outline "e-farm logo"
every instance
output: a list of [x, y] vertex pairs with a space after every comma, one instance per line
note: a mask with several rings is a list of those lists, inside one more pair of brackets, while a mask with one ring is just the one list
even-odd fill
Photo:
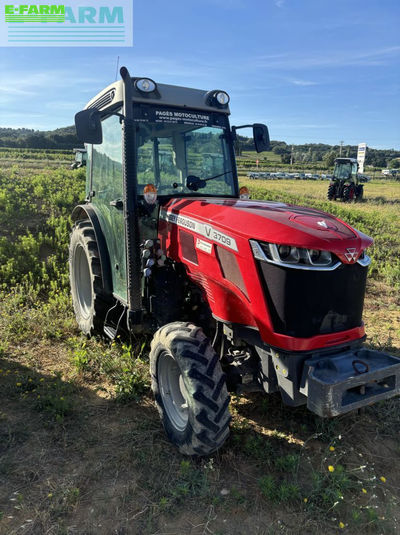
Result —
[[132, 32], [132, 0], [69, 0], [64, 4], [12, 4], [8, 1], [0, 0], [0, 4], [3, 15], [0, 19], [0, 46], [132, 46], [133, 37]]
[[5, 4], [5, 22], [64, 22], [65, 18], [65, 5], [35, 5], [37, 4], [27, 5], [23, 4], [19, 5], [9, 5]]

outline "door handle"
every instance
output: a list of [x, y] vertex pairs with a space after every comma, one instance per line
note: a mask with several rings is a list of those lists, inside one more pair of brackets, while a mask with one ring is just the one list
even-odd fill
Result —
[[114, 207], [120, 210], [123, 209], [123, 201], [120, 199], [117, 199], [110, 201], [109, 205]]

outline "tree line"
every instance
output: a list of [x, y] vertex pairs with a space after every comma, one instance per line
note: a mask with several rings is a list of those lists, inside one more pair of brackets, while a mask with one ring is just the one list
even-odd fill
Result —
[[13, 148], [48, 149], [60, 149], [62, 150], [71, 149], [82, 146], [82, 143], [77, 139], [74, 125], [69, 127], [61, 128], [51, 131], [44, 131], [22, 128], [17, 129], [0, 127], [0, 147]]
[[[319, 143], [299, 144], [301, 145], [288, 144], [282, 141], [271, 140], [271, 149], [273, 153], [280, 156], [281, 162], [285, 164], [316, 163], [320, 162], [324, 163], [327, 168], [333, 166], [335, 158], [340, 156], [345, 157], [357, 158], [357, 145], [331, 145]], [[371, 166], [381, 168], [387, 167], [392, 168], [400, 168], [400, 151], [392, 149], [374, 149], [368, 147], [366, 157], [365, 164]], [[244, 151], [255, 151], [253, 139], [242, 136], [238, 136], [238, 148], [237, 152], [241, 153]]]
[[[71, 150], [82, 145], [77, 138], [74, 125], [50, 131], [42, 131], [24, 128], [8, 128], [0, 127], [0, 147], [15, 148], [48, 149]], [[287, 164], [313, 163], [322, 162], [328, 167], [332, 167], [335, 158], [340, 156], [357, 158], [357, 145], [346, 145], [342, 146], [317, 143], [290, 145], [283, 141], [271, 140], [271, 149], [273, 153], [280, 156], [282, 163]], [[378, 168], [400, 168], [400, 151], [392, 149], [379, 149], [367, 148], [366, 164]], [[239, 155], [244, 151], [255, 151], [253, 139], [238, 135], [238, 141], [236, 151]]]

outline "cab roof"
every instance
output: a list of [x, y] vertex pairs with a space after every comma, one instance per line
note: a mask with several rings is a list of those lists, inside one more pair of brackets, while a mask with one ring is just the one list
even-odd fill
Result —
[[[132, 98], [133, 102], [165, 106], [173, 106], [183, 108], [196, 109], [208, 112], [221, 112], [226, 114], [230, 114], [229, 105], [221, 108], [216, 105], [210, 105], [209, 100], [210, 91], [203, 90], [165, 84], [157, 84], [156, 90], [152, 93], [144, 93], [139, 91], [135, 85], [135, 81], [141, 79], [138, 77], [132, 77]], [[86, 104], [85, 109], [91, 108], [95, 108], [102, 112], [113, 111], [121, 106], [123, 102], [123, 82], [120, 80], [109, 85], [101, 91]], [[211, 91], [211, 93], [219, 91], [218, 89]]]
[[341, 157], [335, 159], [335, 163], [357, 163], [357, 159], [353, 158]]

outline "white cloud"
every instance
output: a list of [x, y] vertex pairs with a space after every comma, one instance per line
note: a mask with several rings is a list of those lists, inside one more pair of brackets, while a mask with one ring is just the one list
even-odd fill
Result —
[[306, 129], [328, 129], [337, 128], [338, 126], [339, 125], [333, 124], [328, 124], [324, 123], [318, 124], [311, 124], [293, 123], [291, 124], [279, 123], [278, 127], [280, 128], [293, 129], [297, 129], [301, 128]]
[[211, 4], [220, 8], [227, 9], [239, 9], [246, 8], [247, 6], [245, 1], [243, 0], [203, 0], [203, 3], [206, 3]]
[[361, 52], [357, 51], [346, 50], [322, 53], [318, 52], [308, 55], [284, 54], [277, 58], [269, 56], [260, 56], [251, 63], [254, 68], [300, 69], [342, 66], [375, 66], [386, 65], [394, 58], [400, 55], [400, 46], [394, 46]]
[[45, 103], [46, 108], [51, 109], [63, 111], [65, 110], [68, 111], [74, 111], [76, 112], [82, 104], [80, 102], [68, 100], [63, 101], [57, 100], [53, 100]]
[[2, 114], [2, 118], [26, 118], [24, 117], [32, 118], [45, 117], [46, 115], [42, 113], [35, 113], [15, 112], [5, 112], [3, 113]]
[[7, 85], [0, 86], [0, 90], [6, 91], [11, 94], [13, 93], [20, 94], [36, 94], [40, 89], [40, 92], [53, 88], [63, 88], [97, 82], [96, 78], [85, 78], [76, 75], [76, 70], [70, 69], [65, 69], [57, 71], [53, 70], [50, 72], [21, 72], [15, 71], [10, 74], [7, 80]]
[[297, 79], [295, 80], [291, 80], [291, 83], [298, 86], [312, 86], [317, 85], [317, 82], [307, 80], [303, 80]]
[[46, 118], [46, 114], [36, 113], [12, 112], [2, 112], [1, 115], [2, 126], [17, 128], [23, 128], [44, 129], [43, 122]]
[[187, 78], [194, 79], [211, 77], [215, 78], [220, 68], [214, 60], [207, 62], [202, 62], [198, 59], [190, 59], [182, 61], [169, 58], [156, 56], [154, 57], [138, 58], [135, 62], [135, 72], [131, 72], [131, 75], [144, 75], [149, 76], [152, 72], [156, 80], [161, 80], [162, 77], [171, 78]]
[[9, 94], [24, 95], [24, 96], [28, 95], [32, 95], [35, 94], [31, 91], [27, 91], [26, 89], [22, 89], [21, 87], [12, 86], [12, 84], [10, 85], [4, 86], [0, 85], [0, 93]]

